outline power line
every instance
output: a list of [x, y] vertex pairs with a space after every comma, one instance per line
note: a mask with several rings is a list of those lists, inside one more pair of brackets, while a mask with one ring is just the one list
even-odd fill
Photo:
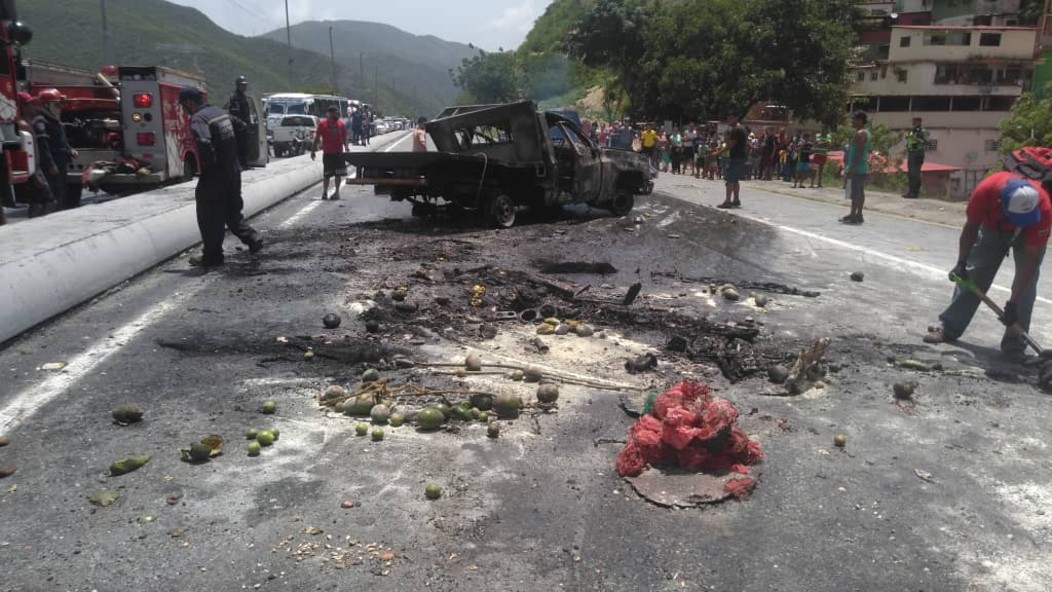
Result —
[[241, 11], [252, 16], [261, 22], [274, 29], [280, 29], [280, 23], [277, 23], [268, 16], [264, 16], [268, 13], [262, 13], [257, 9], [255, 10], [247, 6], [240, 0], [225, 0], [229, 3], [241, 9]]

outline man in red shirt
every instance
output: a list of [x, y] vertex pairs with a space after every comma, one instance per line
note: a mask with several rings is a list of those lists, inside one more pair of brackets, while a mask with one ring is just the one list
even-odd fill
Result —
[[326, 200], [328, 196], [329, 177], [335, 177], [334, 190], [331, 199], [336, 200], [340, 199], [340, 186], [342, 178], [346, 173], [346, 162], [342, 154], [347, 150], [348, 137], [345, 125], [339, 116], [339, 109], [334, 106], [328, 109], [327, 118], [319, 122], [311, 149], [311, 159], [315, 160], [318, 146], [321, 142], [323, 154], [323, 191], [322, 200]]
[[[1002, 320], [1007, 328], [1001, 342], [1001, 350], [1011, 357], [1021, 357], [1025, 352], [1025, 342], [1011, 327], [1017, 323], [1025, 331], [1029, 332], [1032, 311], [1036, 297], [1039, 273], [1052, 227], [1052, 202], [1049, 191], [1052, 180], [1034, 180], [1016, 172], [1004, 171], [987, 176], [973, 191], [967, 207], [967, 220], [960, 237], [958, 262], [949, 275], [972, 280], [983, 293], [989, 290], [1003, 260], [1011, 248], [1015, 264], [1015, 275]], [[923, 341], [934, 343], [954, 341], [965, 332], [981, 301], [972, 293], [958, 287], [948, 308], [939, 317], [942, 326], [930, 330]]]

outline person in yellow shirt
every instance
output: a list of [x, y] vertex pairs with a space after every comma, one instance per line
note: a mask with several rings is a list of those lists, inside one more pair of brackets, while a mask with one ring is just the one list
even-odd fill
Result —
[[655, 157], [656, 147], [658, 139], [658, 134], [654, 129], [652, 124], [647, 124], [641, 135], [641, 143], [642, 153], [646, 155], [652, 166], [656, 166]]

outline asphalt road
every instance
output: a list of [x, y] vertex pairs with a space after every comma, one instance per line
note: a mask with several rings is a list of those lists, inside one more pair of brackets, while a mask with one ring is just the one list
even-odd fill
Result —
[[[578, 209], [566, 221], [529, 219], [512, 230], [492, 231], [455, 221], [411, 219], [408, 207], [347, 187], [342, 202], [319, 201], [316, 187], [255, 218], [269, 244], [259, 259], [235, 253], [224, 270], [201, 275], [179, 257], [12, 343], [0, 352], [0, 429], [13, 443], [0, 449], [0, 466], [18, 466], [16, 474], [0, 480], [0, 590], [328, 590], [364, 585], [381, 590], [1020, 590], [1051, 590], [1047, 396], [1034, 389], [1030, 373], [997, 359], [998, 323], [983, 311], [962, 345], [930, 347], [918, 339], [950, 294], [943, 268], [952, 261], [955, 230], [871, 213], [861, 229], [840, 226], [837, 208], [746, 187], [743, 208], [730, 214], [700, 204], [718, 204], [720, 186], [666, 177], [627, 220]], [[319, 411], [314, 398], [328, 383], [353, 385], [363, 365], [400, 351], [419, 362], [459, 360], [469, 350], [492, 359], [524, 361], [644, 389], [665, 387], [678, 376], [702, 377], [743, 410], [742, 426], [764, 444], [761, 482], [751, 499], [698, 509], [670, 511], [642, 501], [612, 470], [616, 444], [631, 422], [611, 390], [564, 387], [558, 412], [507, 422], [499, 440], [487, 439], [480, 424], [452, 433], [422, 434], [405, 427], [389, 429], [383, 443], [355, 437], [351, 420]], [[595, 317], [607, 339], [552, 338], [548, 355], [522, 351], [533, 327], [501, 323], [496, 340], [478, 339], [469, 313], [434, 304], [442, 297], [465, 301], [477, 281], [502, 291], [482, 267], [533, 270], [547, 260], [609, 262], [619, 271], [611, 276], [569, 275], [560, 278], [613, 292], [639, 279], [645, 286], [638, 307], [666, 306], [723, 321], [761, 320], [765, 347], [790, 354], [817, 337], [833, 337], [829, 359], [841, 367], [824, 389], [784, 398], [760, 376], [731, 384], [709, 365], [692, 363], [661, 351], [667, 335], [645, 321], [629, 327]], [[710, 280], [770, 282], [821, 292], [817, 299], [774, 293], [767, 309], [710, 299], [700, 291]], [[228, 438], [226, 452], [203, 466], [179, 462], [178, 448], [212, 432]], [[280, 426], [280, 440], [257, 459], [244, 455], [242, 430]], [[649, 349], [661, 352], [660, 372], [633, 378], [620, 369], [622, 358]], [[147, 409], [145, 422], [122, 428], [110, 423], [110, 410], [129, 401]], [[126, 476], [108, 477], [109, 462], [129, 454], [153, 454], [147, 466]], [[399, 318], [382, 294], [404, 284], [420, 313]], [[915, 405], [894, 405], [890, 385], [905, 378], [919, 382]], [[526, 388], [496, 376], [465, 379], [471, 387], [526, 394]], [[426, 383], [457, 379], [418, 369], [384, 372], [392, 379]], [[356, 313], [376, 303], [383, 312], [381, 334], [368, 335]], [[892, 365], [888, 359], [939, 362], [942, 372], [917, 372]], [[94, 507], [85, 497], [105, 489], [122, 495], [112, 507]], [[1048, 301], [1037, 310], [1037, 336], [1048, 341]], [[425, 482], [441, 483], [447, 493], [432, 503], [422, 496]], [[334, 310], [345, 320], [338, 330], [323, 330], [319, 318]], [[279, 402], [274, 417], [256, 412], [264, 398]], [[318, 356], [309, 363], [295, 344], [313, 344]], [[849, 437], [844, 450], [832, 446], [837, 432]], [[61, 372], [41, 370], [49, 361], [67, 364]], [[849, 281], [852, 271], [865, 271], [864, 283]]]

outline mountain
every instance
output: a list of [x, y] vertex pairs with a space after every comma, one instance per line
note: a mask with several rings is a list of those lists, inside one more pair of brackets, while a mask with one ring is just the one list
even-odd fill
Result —
[[[251, 94], [286, 91], [331, 92], [332, 84], [332, 65], [328, 50], [328, 31], [325, 27], [325, 51], [320, 53], [294, 45], [292, 79], [290, 83], [287, 62], [289, 54], [283, 35], [280, 42], [270, 38], [239, 36], [219, 27], [198, 10], [159, 0], [107, 0], [108, 21], [116, 63], [124, 65], [162, 65], [205, 75], [210, 92], [224, 100], [238, 75], [249, 77]], [[83, 0], [33, 0], [18, 2], [19, 18], [34, 30], [34, 39], [24, 50], [25, 57], [91, 70], [102, 66], [101, 16], [98, 2]], [[380, 69], [379, 90], [372, 80], [367, 86], [357, 73], [358, 57], [355, 53], [353, 63], [337, 62], [337, 86], [340, 94], [355, 97], [365, 97], [383, 112], [407, 115], [432, 114], [446, 106], [450, 93], [447, 87], [438, 88], [437, 69], [427, 66], [433, 85], [422, 84], [415, 100], [410, 89], [392, 86], [386, 69]], [[385, 43], [381, 50], [369, 45], [360, 50], [369, 55], [383, 55], [389, 48]], [[401, 63], [391, 62], [415, 75], [416, 71]], [[436, 48], [445, 43], [435, 39]]]
[[[329, 32], [331, 26], [333, 42], [332, 50], [338, 60], [350, 68], [358, 88], [365, 87], [365, 100], [374, 101], [370, 90], [379, 84], [431, 106], [446, 107], [458, 93], [448, 73], [467, 59], [477, 54], [478, 50], [468, 45], [441, 40], [437, 37], [413, 35], [390, 25], [368, 22], [343, 20], [339, 21], [310, 21], [291, 26], [292, 45], [327, 55], [330, 51]], [[263, 35], [266, 39], [280, 41], [286, 40], [286, 30], [279, 29]]]

